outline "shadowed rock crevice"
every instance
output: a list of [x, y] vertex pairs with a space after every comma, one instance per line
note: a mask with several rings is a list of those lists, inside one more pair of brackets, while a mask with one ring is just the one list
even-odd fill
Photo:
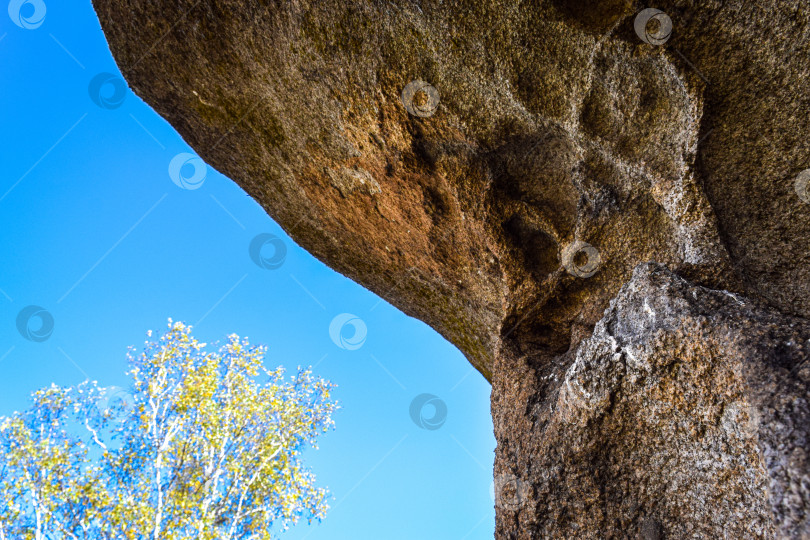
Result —
[[[698, 364], [654, 398], [617, 378], [609, 394], [614, 423], [580, 428], [581, 447], [570, 447], [571, 428], [551, 402], [570, 369], [621, 371], [588, 348], [595, 326], [638, 265], [653, 261], [693, 283], [732, 293], [794, 317], [810, 316], [810, 206], [796, 194], [795, 175], [810, 166], [810, 100], [804, 84], [810, 65], [810, 11], [806, 5], [764, 0], [753, 2], [665, 2], [658, 6], [672, 21], [672, 35], [656, 46], [635, 32], [634, 22], [643, 5], [624, 0], [552, 1], [286, 2], [225, 0], [94, 0], [113, 54], [133, 90], [173, 125], [208, 163], [236, 181], [307, 251], [429, 325], [455, 344], [493, 385], [492, 406], [498, 444], [495, 478], [510, 474], [529, 483], [534, 502], [511, 515], [498, 506], [498, 536], [527, 538], [596, 535], [600, 529], [654, 535], [723, 534], [713, 516], [726, 516], [760, 535], [798, 535], [806, 507], [807, 491], [793, 491], [791, 511], [763, 498], [762, 489], [775, 490], [766, 447], [755, 437], [722, 438], [725, 454], [681, 453], [659, 429], [661, 454], [633, 440], [629, 418], [664, 430], [677, 417], [696, 427], [703, 411], [674, 405], [678, 391], [731, 377], [711, 370], [717, 358], [730, 358], [747, 328], [728, 326], [728, 335], [710, 334], [712, 357], [690, 348], [688, 334], [659, 341], [660, 327], [641, 334], [655, 357], [674, 347]], [[731, 455], [713, 486], [685, 477], [665, 457], [696, 466]], [[710, 410], [730, 410], [736, 398], [753, 404], [757, 381], [736, 373], [737, 394], [717, 397]], [[540, 494], [544, 481], [572, 487], [584, 475], [582, 487]], [[640, 404], [653, 399], [669, 404], [646, 418]], [[701, 527], [701, 505], [716, 510]], [[591, 464], [588, 475], [562, 462]], [[687, 321], [693, 307], [686, 299], [680, 306]], [[573, 360], [589, 353], [594, 361], [580, 365]], [[638, 469], [648, 484], [629, 481]], [[696, 492], [681, 493], [671, 486], [687, 485]], [[403, 93], [410, 83], [422, 90]]]

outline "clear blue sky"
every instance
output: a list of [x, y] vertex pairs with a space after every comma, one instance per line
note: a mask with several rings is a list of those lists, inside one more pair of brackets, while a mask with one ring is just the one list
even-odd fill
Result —
[[[336, 416], [337, 429], [322, 438], [320, 449], [306, 455], [320, 482], [333, 492], [332, 509], [322, 525], [299, 525], [282, 537], [290, 539], [492, 539], [494, 527], [491, 469], [495, 444], [489, 412], [489, 386], [456, 349], [423, 323], [408, 317], [368, 291], [324, 266], [296, 245], [239, 187], [209, 167], [199, 189], [184, 190], [169, 179], [169, 163], [178, 153], [192, 152], [175, 131], [128, 89], [120, 106], [104, 109], [90, 98], [88, 87], [98, 73], [119, 75], [90, 2], [48, 2], [45, 18], [36, 29], [20, 28], [7, 13], [5, 0], [0, 11], [0, 126], [0, 415], [26, 408], [29, 393], [48, 384], [74, 385], [89, 377], [104, 385], [125, 385], [126, 346], [142, 346], [147, 329], [164, 330], [168, 316], [194, 325], [197, 337], [210, 343], [234, 332], [269, 346], [268, 367], [308, 365], [338, 385], [337, 396], [343, 408]], [[281, 268], [265, 270], [252, 262], [247, 246], [259, 233], [272, 233], [285, 240], [287, 256]], [[447, 407], [446, 422], [438, 429], [420, 429], [408, 415], [412, 399], [423, 393], [435, 394]], [[330, 321], [344, 312], [356, 315], [367, 327], [366, 341], [355, 350], [339, 348], [329, 336]], [[42, 342], [26, 340], [17, 329], [17, 315], [30, 304], [43, 307], [54, 317], [52, 334]], [[36, 27], [33, 5], [23, 6], [23, 19]], [[108, 103], [115, 106], [112, 83], [101, 87]], [[181, 172], [190, 177], [194, 169], [187, 165]], [[423, 412], [428, 419], [434, 409], [428, 404]]]

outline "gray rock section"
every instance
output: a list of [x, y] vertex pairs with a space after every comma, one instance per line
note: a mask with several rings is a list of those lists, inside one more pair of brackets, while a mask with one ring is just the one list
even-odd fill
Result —
[[[810, 471], [808, 464], [810, 373], [810, 325], [806, 320], [787, 317], [736, 295], [693, 285], [659, 265], [647, 264], [637, 267], [630, 282], [621, 289], [593, 333], [563, 364], [543, 374], [532, 368], [530, 359], [516, 358], [505, 371], [497, 370], [493, 390], [493, 413], [499, 442], [495, 475], [512, 479], [498, 495], [497, 538], [808, 538], [810, 534]], [[517, 498], [515, 486], [525, 486]]]

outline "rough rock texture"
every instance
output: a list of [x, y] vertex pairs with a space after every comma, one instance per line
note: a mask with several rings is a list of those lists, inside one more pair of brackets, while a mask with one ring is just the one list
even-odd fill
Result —
[[[501, 450], [496, 461], [498, 502], [497, 537], [536, 538], [807, 538], [810, 534], [810, 368], [810, 325], [806, 319], [787, 317], [731, 293], [694, 286], [657, 264], [640, 265], [612, 303], [590, 338], [539, 377], [525, 361], [509, 361], [497, 369], [493, 386], [493, 413]], [[511, 406], [515, 402], [528, 403], [524, 409]]]
[[[620, 455], [594, 463], [593, 491], [571, 491], [557, 500], [538, 495], [542, 480], [527, 465], [553, 462], [552, 449], [564, 461], [580, 451], [562, 442], [577, 429], [569, 426], [552, 440], [540, 439], [535, 405], [550, 400], [548, 375], [563, 371], [638, 263], [655, 261], [695, 283], [745, 296], [788, 315], [810, 317], [810, 209], [794, 179], [810, 165], [810, 5], [773, 0], [669, 1], [656, 5], [672, 19], [672, 36], [660, 46], [644, 42], [633, 28], [637, 13], [646, 6], [627, 0], [340, 1], [150, 0], [93, 0], [114, 55], [133, 90], [165, 117], [206, 161], [244, 187], [307, 251], [429, 324], [455, 344], [493, 384], [493, 412], [498, 442], [496, 475], [515, 474], [529, 482], [537, 504], [514, 519], [499, 507], [498, 536], [540, 537], [573, 535], [570, 523], [581, 523], [580, 536], [599, 535], [599, 526], [618, 532], [644, 518], [647, 538], [676, 531], [711, 531], [714, 516], [727, 515], [742, 530], [796, 536], [790, 524], [802, 521], [777, 504], [778, 515], [768, 518], [761, 491], [779, 474], [751, 472], [710, 488], [697, 477], [675, 481], [680, 471], [696, 471], [715, 454], [687, 454], [682, 469], [666, 469], [652, 447], [641, 447], [643, 467]], [[705, 389], [696, 378], [667, 385], [671, 403], [640, 417], [664, 430], [677, 412], [703, 419], [704, 410], [680, 408], [674, 399], [689, 388]], [[616, 378], [616, 427], [650, 396]], [[735, 463], [767, 462], [766, 446], [741, 438], [724, 440]], [[612, 379], [618, 370], [590, 350], [581, 348], [583, 364]], [[579, 431], [581, 440], [608, 448], [603, 430]], [[697, 355], [688, 359], [712, 378], [714, 357]], [[620, 431], [610, 443], [630, 452], [634, 439]], [[556, 407], [547, 422], [561, 429], [564, 418]], [[657, 336], [640, 333], [634, 339], [655, 347]], [[626, 480], [636, 474], [654, 479], [644, 486]], [[753, 387], [761, 380], [739, 376], [735, 384]], [[600, 518], [582, 513], [600, 500]], [[672, 440], [661, 440], [666, 455], [676, 455]], [[695, 487], [691, 495], [676, 491], [681, 484]], [[754, 390], [740, 390], [741, 399], [753, 399]], [[627, 486], [607, 485], [614, 475]], [[734, 404], [719, 396], [724, 412]], [[668, 501], [652, 508], [663, 492]]]

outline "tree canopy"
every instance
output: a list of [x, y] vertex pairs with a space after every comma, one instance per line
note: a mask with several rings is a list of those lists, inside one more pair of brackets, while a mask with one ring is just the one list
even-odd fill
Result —
[[139, 355], [128, 354], [130, 388], [102, 387], [92, 380], [70, 388], [54, 386], [34, 392], [32, 408], [0, 419], [0, 540], [89, 539], [269, 539], [301, 518], [322, 520], [328, 507], [326, 490], [315, 485], [315, 477], [304, 465], [300, 454], [306, 447], [316, 447], [317, 436], [335, 425], [331, 417], [338, 406], [330, 396], [333, 385], [300, 367], [294, 376], [286, 378], [282, 367], [269, 372], [262, 366], [266, 349], [231, 334], [219, 349], [212, 351], [192, 337], [190, 326], [169, 320], [168, 330], [146, 346]]

